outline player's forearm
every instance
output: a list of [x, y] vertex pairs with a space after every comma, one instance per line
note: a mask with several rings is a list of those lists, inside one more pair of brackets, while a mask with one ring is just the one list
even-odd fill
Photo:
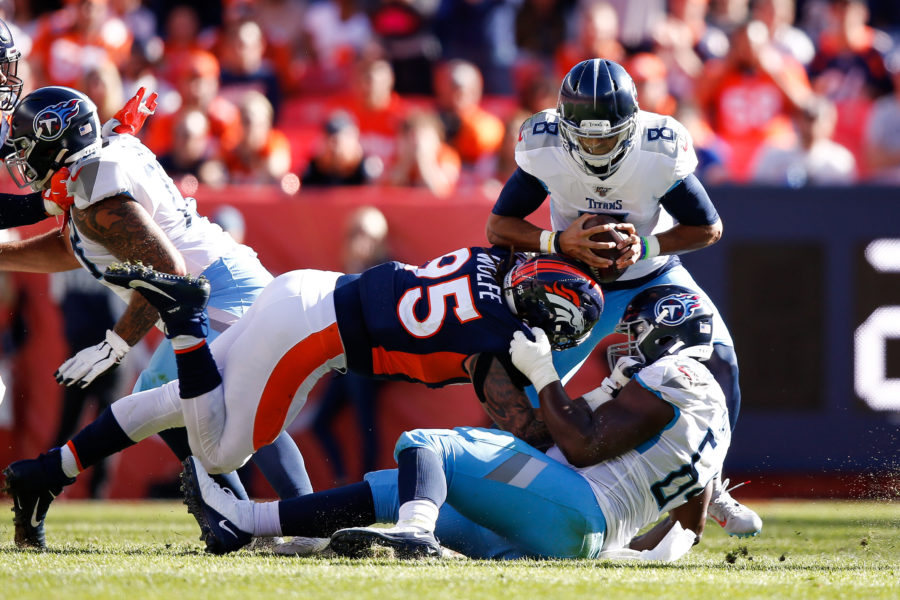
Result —
[[540, 251], [540, 240], [542, 229], [521, 218], [497, 215], [492, 213], [488, 219], [486, 229], [487, 239], [492, 244], [512, 248], [518, 251]]
[[41, 273], [50, 273], [64, 271], [79, 268], [79, 264], [70, 251], [63, 234], [55, 229], [45, 233], [25, 240], [0, 243], [0, 270]]
[[137, 344], [155, 325], [159, 318], [159, 312], [138, 294], [134, 293], [126, 309], [114, 326], [113, 331], [123, 339], [131, 346]]
[[585, 467], [599, 462], [594, 458], [593, 450], [595, 446], [593, 417], [591, 411], [583, 400], [570, 398], [560, 382], [556, 381], [543, 387], [539, 393], [540, 404], [544, 422], [551, 436], [568, 461], [575, 467]]
[[722, 224], [720, 219], [717, 223], [705, 226], [697, 226], [677, 225], [666, 231], [655, 235], [659, 242], [659, 254], [682, 254], [701, 249], [716, 243], [722, 236]]
[[650, 550], [655, 548], [665, 536], [673, 526], [673, 521], [667, 516], [645, 533], [632, 539], [629, 544], [629, 548], [640, 551], [643, 550]]

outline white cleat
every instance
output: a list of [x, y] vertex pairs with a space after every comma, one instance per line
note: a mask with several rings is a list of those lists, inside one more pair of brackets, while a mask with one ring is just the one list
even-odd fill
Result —
[[729, 480], [722, 481], [718, 476], [714, 481], [712, 497], [708, 509], [708, 516], [717, 522], [730, 536], [744, 537], [755, 536], [760, 533], [763, 525], [762, 520], [757, 513], [735, 500], [729, 492], [743, 484], [739, 484], [729, 489], [727, 488]]
[[279, 544], [273, 548], [276, 554], [288, 556], [299, 556], [303, 557], [323, 554], [329, 548], [330, 538], [315, 538], [295, 536], [290, 541]]

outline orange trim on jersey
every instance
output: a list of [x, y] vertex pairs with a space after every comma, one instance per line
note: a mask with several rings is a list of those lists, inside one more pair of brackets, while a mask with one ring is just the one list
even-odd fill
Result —
[[183, 349], [175, 349], [174, 352], [176, 354], [182, 354], [191, 352], [200, 348], [206, 344], [206, 340], [204, 339], [198, 343], [193, 346], [188, 347]]
[[70, 439], [66, 444], [73, 456], [76, 464], [76, 466], [79, 472], [83, 471], [84, 469], [80, 460], [78, 454], [72, 441]]
[[372, 348], [373, 370], [374, 375], [404, 375], [424, 383], [436, 383], [468, 377], [463, 367], [463, 363], [467, 355], [461, 353], [447, 352], [438, 352], [427, 354], [417, 354], [398, 351], [390, 351], [380, 347]]
[[268, 379], [262, 393], [253, 426], [253, 446], [255, 450], [274, 441], [283, 429], [285, 419], [295, 394], [306, 378], [330, 359], [343, 354], [344, 350], [338, 331], [338, 325], [334, 323], [328, 327], [307, 337], [288, 350], [279, 360]]

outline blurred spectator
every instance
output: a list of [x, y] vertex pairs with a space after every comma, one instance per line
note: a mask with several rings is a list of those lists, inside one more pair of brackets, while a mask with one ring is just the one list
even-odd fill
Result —
[[555, 109], [558, 101], [559, 83], [555, 77], [548, 75], [533, 78], [526, 84], [520, 95], [519, 102], [519, 106], [531, 115], [547, 109]]
[[87, 68], [107, 59], [120, 68], [128, 59], [132, 37], [124, 22], [113, 14], [107, 0], [67, 0], [64, 7], [39, 19], [37, 25], [32, 53], [30, 58], [36, 79], [43, 85], [61, 85], [75, 87]]
[[838, 112], [838, 120], [834, 138], [853, 152], [865, 173], [868, 169], [863, 143], [868, 113], [875, 98], [891, 92], [893, 86], [884, 61], [884, 56], [889, 53], [893, 43], [888, 35], [867, 25], [869, 14], [866, 2], [862, 0], [828, 0], [829, 16], [826, 27], [819, 38], [818, 51], [809, 69], [815, 91], [835, 102]]
[[733, 32], [731, 49], [724, 59], [708, 61], [702, 76], [697, 82], [696, 94], [699, 104], [708, 114], [713, 128], [729, 146], [728, 170], [732, 179], [744, 182], [749, 176], [750, 161], [760, 146], [765, 142], [786, 143], [794, 137], [790, 117], [794, 110], [804, 105], [811, 93], [805, 70], [796, 61], [771, 47], [766, 26], [755, 20]]
[[160, 77], [174, 83], [176, 68], [189, 59], [192, 54], [203, 49], [199, 43], [200, 27], [200, 18], [195, 8], [188, 4], [176, 4], [169, 12], [165, 21], [164, 40], [164, 58], [161, 62]]
[[386, 183], [404, 186], [424, 186], [437, 196], [446, 196], [454, 190], [460, 175], [460, 157], [455, 150], [444, 142], [444, 133], [441, 121], [433, 112], [413, 111], [403, 122], [399, 136], [397, 154], [393, 164], [387, 173]]
[[664, 19], [666, 12], [666, 0], [608, 0], [616, 11], [619, 31], [618, 38], [630, 51], [648, 50], [651, 42], [653, 29]]
[[574, 41], [565, 43], [558, 48], [556, 55], [557, 80], [561, 80], [572, 67], [583, 60], [600, 57], [620, 63], [624, 62], [625, 50], [618, 40], [618, 18], [615, 9], [605, 0], [582, 0], [575, 15], [576, 31]]
[[893, 93], [882, 97], [876, 100], [869, 115], [865, 130], [864, 143], [867, 165], [873, 178], [877, 181], [893, 183], [900, 183], [900, 51], [896, 51], [887, 58], [886, 66], [893, 79], [894, 87]]
[[400, 125], [408, 110], [408, 103], [394, 91], [394, 73], [389, 62], [381, 58], [362, 57], [357, 61], [349, 92], [339, 97], [334, 106], [352, 114], [361, 134], [361, 141], [366, 154], [379, 158], [385, 163], [392, 161], [396, 148], [396, 140]]
[[[50, 274], [50, 294], [59, 307], [62, 315], [64, 339], [71, 355], [80, 349], [98, 344], [105, 339], [107, 329], [113, 329], [120, 311], [115, 294], [107, 287], [98, 285], [95, 279], [84, 269]], [[62, 409], [54, 443], [56, 447], [65, 444], [78, 429], [81, 421], [82, 414], [89, 403], [95, 403], [98, 416], [119, 397], [122, 369], [116, 368], [96, 378], [86, 389], [76, 386], [64, 386]], [[94, 468], [89, 480], [89, 497], [96, 498], [102, 496], [102, 487], [107, 477], [107, 461], [100, 461]]]
[[636, 87], [638, 101], [641, 109], [650, 112], [667, 115], [674, 115], [677, 105], [676, 100], [669, 93], [668, 89], [666, 67], [662, 60], [652, 53], [638, 53], [631, 58], [626, 65], [626, 69], [631, 75]]
[[654, 52], [666, 64], [669, 91], [678, 99], [689, 99], [693, 96], [694, 82], [702, 73], [704, 60], [723, 57], [728, 53], [729, 41], [724, 31], [706, 22], [709, 0], [670, 0], [668, 16], [658, 23], [653, 32]]
[[123, 86], [119, 71], [110, 61], [105, 60], [88, 68], [77, 87], [96, 103], [100, 121], [104, 122], [113, 117], [116, 112], [121, 109], [125, 101]]
[[239, 99], [250, 89], [262, 93], [270, 102], [277, 122], [279, 116], [282, 97], [280, 83], [271, 64], [264, 59], [265, 43], [262, 30], [258, 24], [252, 21], [246, 21], [231, 25], [226, 28], [224, 38], [230, 41], [223, 46], [221, 54], [220, 92], [222, 96], [237, 104]]
[[449, 144], [455, 148], [464, 165], [475, 174], [486, 177], [491, 169], [490, 162], [502, 143], [505, 128], [501, 119], [479, 106], [482, 99], [482, 75], [474, 64], [460, 60], [452, 60], [437, 66], [434, 81], [438, 114], [443, 124], [445, 138]]
[[114, 14], [118, 16], [125, 24], [128, 30], [132, 34], [134, 42], [145, 43], [156, 36], [157, 30], [157, 23], [156, 14], [143, 4], [141, 0], [110, 0], [111, 7]]
[[27, 7], [25, 11], [18, 9], [16, 0], [0, 0], [0, 18], [5, 22], [11, 33], [17, 49], [22, 53], [22, 57], [26, 58], [31, 55], [33, 47], [33, 41], [32, 37], [33, 31], [33, 27], [28, 27], [28, 32], [16, 23], [26, 23], [32, 20], [28, 14]]
[[284, 133], [274, 128], [274, 116], [272, 105], [264, 95], [259, 92], [250, 90], [241, 97], [238, 105], [241, 121], [243, 135], [238, 144], [224, 155], [230, 183], [252, 183], [256, 184], [277, 183], [289, 172], [291, 164], [291, 155], [290, 142]]
[[804, 31], [793, 26], [796, 15], [796, 0], [757, 0], [753, 8], [754, 18], [765, 24], [768, 29], [773, 46], [777, 49], [789, 55], [805, 66], [810, 64], [815, 54], [815, 48], [812, 41]]
[[834, 132], [836, 121], [836, 111], [834, 105], [826, 99], [816, 99], [803, 109], [794, 112], [794, 122], [797, 132], [797, 143], [791, 147], [781, 148], [771, 145], [764, 146], [757, 157], [753, 177], [754, 181], [759, 182], [800, 187], [807, 185], [848, 185], [856, 180], [856, 162], [850, 151], [830, 139]]
[[434, 22], [434, 29], [440, 39], [443, 60], [464, 60], [475, 65], [483, 76], [485, 93], [491, 95], [512, 95], [514, 91], [512, 76], [512, 68], [517, 56], [515, 40], [514, 23], [518, 0], [441, 0]]
[[[349, 372], [342, 375], [336, 375], [330, 380], [318, 406], [313, 422], [312, 430], [322, 444], [338, 485], [358, 479], [361, 474], [377, 469], [378, 450], [376, 424], [377, 397], [383, 382]], [[349, 217], [345, 227], [344, 240], [342, 246], [342, 270], [347, 273], [357, 273], [390, 259], [387, 242], [388, 226], [385, 217], [377, 208], [367, 206], [358, 209]], [[344, 456], [343, 445], [334, 435], [333, 430], [336, 419], [348, 404], [352, 406], [356, 415], [357, 435], [353, 436], [360, 442], [360, 460], [359, 471], [350, 476]]]
[[359, 0], [318, 0], [307, 7], [302, 33], [309, 39], [309, 48], [313, 55], [313, 64], [305, 76], [305, 86], [314, 89], [319, 93], [325, 90], [340, 89], [349, 78], [356, 58], [370, 45], [373, 39], [373, 34], [369, 18], [361, 8]]
[[164, 44], [161, 38], [153, 37], [146, 41], [136, 41], [132, 44], [129, 58], [120, 71], [125, 97], [131, 97], [141, 87], [158, 94], [157, 100], [158, 104], [157, 112], [161, 114], [174, 112], [179, 107], [181, 102], [180, 97], [171, 84], [157, 75], [159, 66], [163, 56]]
[[575, 0], [523, 0], [516, 14], [515, 25], [516, 43], [520, 54], [536, 60], [546, 67], [552, 67], [555, 54], [557, 50], [567, 39], [568, 21], [573, 11]]
[[179, 112], [172, 127], [172, 143], [170, 151], [158, 158], [159, 162], [169, 176], [184, 190], [189, 190], [192, 184], [186, 184], [192, 177], [195, 187], [197, 182], [215, 186], [222, 185], [226, 182], [227, 176], [224, 164], [214, 156], [214, 143], [210, 137], [209, 122], [203, 111], [195, 109]]
[[371, 19], [374, 31], [394, 72], [396, 91], [401, 94], [432, 95], [433, 91], [431, 74], [433, 66], [439, 59], [441, 51], [440, 44], [431, 29], [431, 20], [439, 4], [439, 0], [380, 0], [374, 10]]
[[835, 102], [861, 98], [871, 99], [892, 91], [892, 84], [884, 63], [884, 56], [891, 51], [892, 43], [890, 36], [867, 25], [869, 14], [865, 0], [829, 0], [830, 15], [829, 26], [822, 34], [818, 43], [818, 52], [809, 67], [811, 79], [817, 93], [825, 95]]
[[255, 5], [255, 19], [263, 31], [266, 42], [266, 57], [272, 64], [279, 78], [282, 92], [288, 95], [296, 92], [306, 66], [308, 52], [303, 35], [297, 35], [297, 24], [304, 21], [307, 1], [303, 0], [258, 0]]
[[709, 0], [709, 11], [707, 19], [709, 23], [721, 30], [730, 36], [732, 32], [746, 24], [750, 15], [749, 5], [751, 0]]
[[195, 50], [185, 55], [182, 62], [176, 67], [173, 73], [175, 87], [181, 99], [181, 105], [175, 113], [155, 115], [147, 121], [145, 143], [157, 154], [164, 154], [170, 150], [172, 142], [172, 126], [178, 117], [178, 113], [195, 109], [204, 113], [209, 120], [211, 137], [216, 143], [215, 153], [225, 154], [233, 150], [243, 137], [240, 112], [236, 106], [219, 94], [219, 64], [215, 56], [205, 51]]
[[380, 176], [383, 169], [383, 163], [376, 157], [366, 157], [360, 139], [360, 132], [351, 115], [343, 111], [334, 111], [324, 125], [325, 135], [320, 148], [307, 166], [301, 178], [302, 186], [324, 186], [361, 185], [372, 182]]

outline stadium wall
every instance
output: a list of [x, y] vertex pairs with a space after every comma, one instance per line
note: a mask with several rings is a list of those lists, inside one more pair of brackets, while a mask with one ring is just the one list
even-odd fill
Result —
[[[742, 370], [743, 407], [725, 473], [755, 480], [745, 493], [758, 496], [805, 496], [900, 495], [900, 205], [895, 188], [802, 189], [729, 187], [709, 189], [725, 224], [725, 236], [716, 246], [682, 257], [698, 281], [715, 300], [734, 334]], [[200, 211], [207, 216], [226, 203], [241, 208], [247, 224], [247, 240], [274, 274], [297, 268], [339, 269], [342, 223], [359, 205], [376, 205], [388, 218], [393, 257], [416, 264], [455, 248], [485, 243], [484, 225], [493, 202], [490, 189], [470, 189], [440, 200], [420, 190], [381, 188], [307, 190], [290, 197], [276, 190], [239, 187], [197, 191]], [[55, 431], [61, 396], [51, 374], [65, 357], [59, 316], [47, 295], [46, 276], [17, 274], [16, 281], [23, 293], [24, 346], [11, 359], [9, 400], [0, 409], [0, 461], [5, 462], [46, 449]], [[409, 428], [485, 424], [486, 420], [470, 387], [458, 386], [435, 390], [404, 383], [390, 383], [383, 388], [378, 411], [379, 466], [391, 468], [393, 443], [400, 432]], [[152, 439], [124, 452], [108, 490], [114, 498], [140, 497], [170, 490], [179, 466], [160, 441]], [[300, 445], [316, 488], [331, 487], [335, 482], [318, 443], [308, 430], [317, 400], [317, 390], [291, 430]], [[337, 424], [348, 450], [348, 467], [353, 474], [360, 468], [353, 415], [346, 410]], [[568, 387], [573, 394], [587, 391], [605, 372], [604, 361], [592, 357]], [[535, 224], [548, 226], [548, 212], [544, 206], [534, 217]], [[258, 479], [252, 490], [258, 495], [270, 495], [268, 487]], [[46, 224], [23, 229], [22, 236], [48, 229]], [[83, 484], [68, 495], [84, 494]]]

